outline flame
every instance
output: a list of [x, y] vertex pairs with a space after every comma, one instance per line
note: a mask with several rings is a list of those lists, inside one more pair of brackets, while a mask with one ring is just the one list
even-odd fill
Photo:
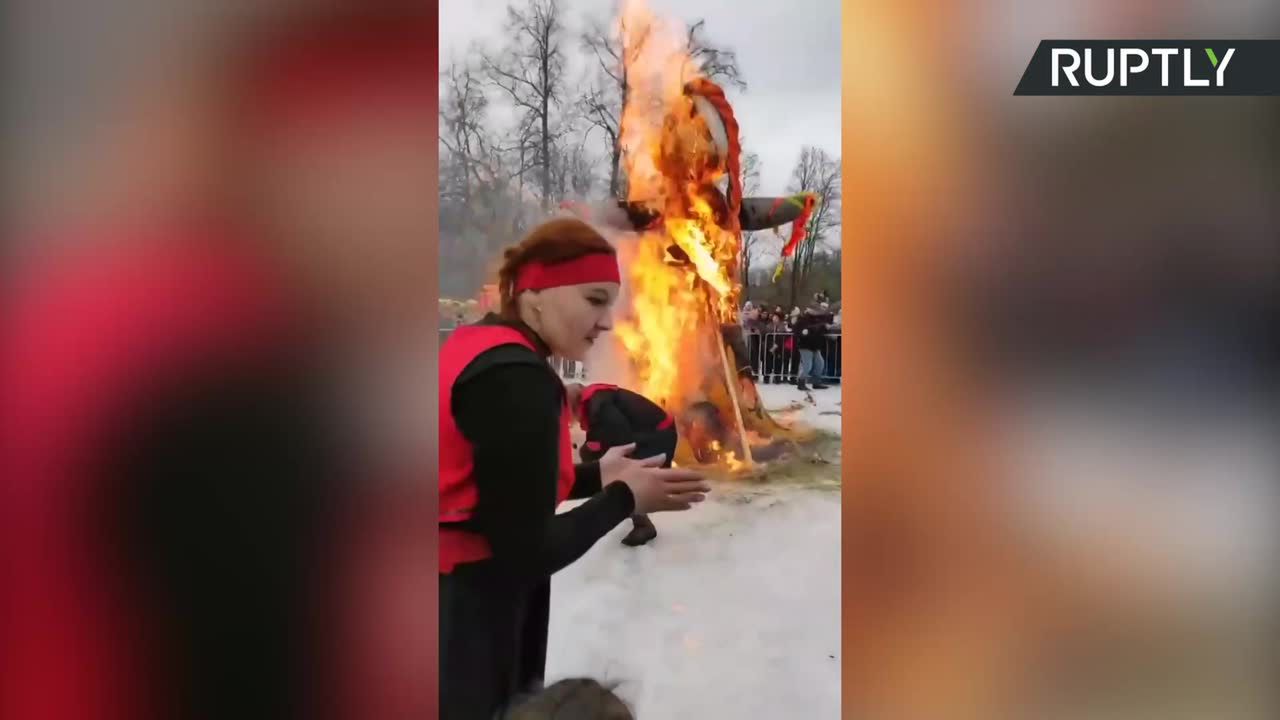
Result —
[[737, 249], [732, 234], [716, 226], [713, 210], [707, 201], [693, 192], [689, 194], [690, 206], [694, 219], [676, 217], [666, 220], [666, 231], [679, 247], [687, 254], [694, 265], [698, 276], [713, 288], [721, 301], [735, 296], [737, 289], [723, 261], [736, 255]]
[[735, 452], [729, 451], [722, 456], [722, 461], [730, 472], [735, 472], [746, 468], [746, 463], [737, 458]]
[[[735, 306], [740, 290], [733, 278], [740, 238], [716, 222], [716, 214], [705, 190], [724, 176], [723, 161], [717, 158], [707, 125], [694, 110], [694, 100], [683, 91], [686, 83], [700, 75], [686, 48], [679, 28], [665, 23], [637, 0], [624, 4], [620, 24], [627, 63], [627, 103], [622, 114], [622, 138], [629, 200], [651, 204], [663, 214], [663, 224], [640, 235], [639, 248], [627, 269], [631, 305], [615, 331], [637, 367], [638, 391], [670, 408], [688, 405], [701, 388], [690, 386], [712, 358], [700, 337], [709, 337], [708, 308], [713, 309], [716, 322], [736, 321]], [[668, 249], [673, 246], [685, 253], [691, 264], [680, 264]]]
[[[726, 381], [719, 348], [721, 324], [735, 323], [741, 288], [736, 278], [741, 242], [735, 219], [729, 219], [718, 187], [725, 186], [729, 164], [717, 149], [712, 129], [702, 114], [711, 104], [685, 90], [702, 76], [695, 60], [687, 52], [684, 29], [655, 16], [640, 0], [625, 2], [617, 27], [621, 35], [627, 81], [627, 101], [622, 113], [621, 140], [629, 200], [659, 211], [663, 221], [641, 233], [626, 271], [628, 305], [615, 325], [615, 334], [633, 365], [633, 388], [677, 414], [694, 403], [708, 399], [708, 383]], [[721, 465], [733, 469], [745, 465], [716, 441], [709, 446]], [[718, 408], [731, 427], [733, 408]]]

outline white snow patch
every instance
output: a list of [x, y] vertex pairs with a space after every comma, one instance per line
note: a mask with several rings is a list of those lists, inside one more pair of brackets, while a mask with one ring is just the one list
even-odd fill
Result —
[[722, 484], [704, 504], [688, 512], [654, 515], [660, 536], [645, 547], [629, 548], [619, 544], [632, 525], [625, 521], [577, 562], [553, 577], [547, 682], [570, 677], [590, 677], [618, 685], [617, 691], [641, 719], [838, 718], [840, 709], [840, 493], [831, 491]]
[[758, 384], [757, 388], [765, 408], [780, 422], [789, 423], [797, 420], [804, 424], [817, 429], [837, 434], [841, 434], [841, 391], [839, 385], [834, 385], [826, 389], [802, 391], [793, 385], [783, 384]]
[[[709, 720], [745, 718], [838, 718], [840, 714], [840, 491], [727, 482], [719, 484], [706, 502], [689, 512], [653, 515], [660, 536], [647, 546], [632, 549], [619, 544], [632, 525], [626, 520], [577, 562], [553, 577], [547, 683], [570, 677], [591, 677], [612, 685], [642, 720]], [[759, 385], [764, 406], [782, 422], [799, 421], [827, 432], [840, 433], [840, 387], [806, 393], [791, 385]]]

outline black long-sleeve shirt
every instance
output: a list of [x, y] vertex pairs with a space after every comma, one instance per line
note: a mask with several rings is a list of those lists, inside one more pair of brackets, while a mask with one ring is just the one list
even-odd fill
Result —
[[602, 490], [599, 466], [593, 463], [577, 466], [572, 498], [590, 497], [586, 503], [567, 512], [556, 514], [560, 443], [561, 410], [566, 390], [542, 357], [526, 348], [508, 345], [488, 350], [472, 361], [452, 390], [452, 411], [459, 430], [474, 447], [474, 475], [480, 499], [470, 525], [488, 539], [493, 553], [492, 561], [507, 574], [529, 582], [547, 577], [583, 556], [593, 544], [634, 512], [634, 499], [627, 485], [615, 482]]

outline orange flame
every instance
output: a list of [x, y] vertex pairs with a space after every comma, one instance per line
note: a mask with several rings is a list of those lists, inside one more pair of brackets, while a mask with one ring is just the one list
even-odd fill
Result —
[[[707, 397], [707, 383], [725, 381], [719, 348], [721, 324], [736, 322], [741, 287], [736, 278], [741, 239], [735, 223], [728, 219], [722, 192], [730, 163], [716, 143], [716, 119], [707, 120], [708, 102], [685, 90], [689, 83], [702, 77], [696, 63], [688, 54], [682, 29], [659, 19], [638, 0], [626, 2], [618, 25], [623, 42], [628, 87], [621, 132], [629, 201], [643, 204], [660, 212], [664, 222], [642, 233], [626, 271], [630, 304], [614, 328], [634, 367], [635, 389], [676, 413]], [[744, 465], [716, 445], [712, 449], [727, 467]], [[727, 417], [733, 410], [721, 408]]]

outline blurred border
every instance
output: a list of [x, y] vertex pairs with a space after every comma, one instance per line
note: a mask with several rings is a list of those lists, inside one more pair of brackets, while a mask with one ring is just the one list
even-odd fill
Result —
[[[1279, 548], [1274, 514], [1276, 443], [1262, 438], [1275, 419], [1275, 320], [1280, 204], [1280, 102], [1274, 98], [1015, 98], [1011, 95], [1039, 40], [1047, 38], [1280, 37], [1280, 6], [1255, 0], [1147, 2], [974, 0], [950, 3], [846, 1], [843, 18], [844, 263], [842, 703], [845, 717], [873, 720], [1117, 717], [1259, 719], [1273, 714], [1275, 654], [1242, 637], [1274, 638], [1275, 614], [1232, 618], [1233, 610], [1274, 595], [1275, 576], [1260, 565]], [[1026, 487], [1035, 471], [1048, 478], [1040, 515], [1027, 511]], [[1250, 560], [1228, 570], [1220, 560], [1247, 552]]]
[[[42, 244], [51, 230], [107, 220], [199, 191], [199, 179], [188, 174], [192, 154], [215, 149], [205, 143], [209, 123], [219, 122], [198, 99], [233, 31], [255, 15], [337, 4], [330, 0], [126, 0], [122, 2], [81, 2], [77, 0], [18, 0], [5, 7], [8, 81], [4, 106], [9, 174], [6, 184], [6, 234], [4, 266], [11, 281], [15, 262], [31, 253], [58, 250]], [[432, 704], [437, 703], [438, 581], [436, 464], [438, 455], [438, 429], [434, 419], [422, 430], [430, 464], [423, 472], [422, 505], [403, 508], [422, 523], [422, 545], [408, 554], [421, 558], [422, 583], [409, 580], [414, 600], [421, 601], [419, 626], [398, 629], [398, 643], [426, 642], [423, 653], [407, 647], [409, 657], [429, 659], [429, 666], [411, 668], [415, 681], [432, 687]], [[431, 344], [423, 385], [432, 408], [438, 404], [437, 370], [439, 314], [435, 302], [424, 303], [423, 320]], [[410, 0], [410, 7], [426, 1], [436, 25], [424, 40], [433, 63], [422, 69], [422, 83], [438, 85], [438, 4], [424, 0]], [[422, 292], [427, 299], [438, 299], [439, 267], [424, 268]], [[438, 181], [434, 173], [429, 184], [421, 188], [422, 201], [438, 215]], [[438, 136], [438, 99], [425, 133]], [[438, 228], [423, 241], [438, 259]]]

